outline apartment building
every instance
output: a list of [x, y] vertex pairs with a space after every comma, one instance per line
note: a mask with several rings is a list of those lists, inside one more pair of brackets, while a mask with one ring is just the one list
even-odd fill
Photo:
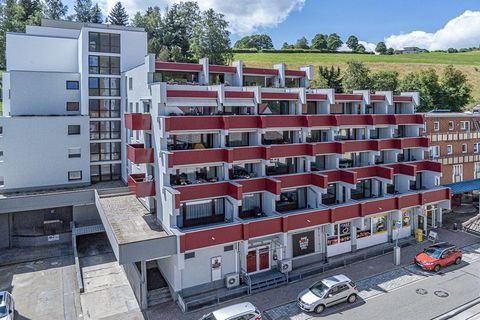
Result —
[[425, 114], [426, 124], [426, 129], [425, 136], [430, 139], [430, 159], [438, 161], [442, 164], [443, 174], [440, 180], [440, 184], [447, 185], [452, 188], [453, 193], [459, 195], [465, 192], [469, 192], [480, 189], [480, 185], [476, 180], [480, 179], [480, 114], [474, 113], [430, 112]]
[[440, 163], [425, 158], [430, 142], [419, 134], [424, 125], [424, 115], [414, 113], [419, 103], [419, 93], [371, 92], [367, 89], [339, 95], [331, 89], [307, 89], [314, 72], [310, 65], [291, 71], [284, 63], [268, 68], [251, 68], [238, 61], [229, 66], [209, 65], [207, 58], [195, 63], [158, 62], [146, 52], [146, 34], [140, 29], [44, 20], [41, 27], [27, 27], [26, 34], [7, 34], [7, 70], [4, 76], [4, 116], [0, 118], [0, 211], [1, 245], [44, 245], [91, 232], [105, 231], [118, 261], [124, 268], [142, 309], [148, 307], [147, 268], [153, 265], [159, 269], [173, 297], [185, 311], [195, 296], [225, 287], [224, 296], [246, 293], [266, 279], [284, 282], [288, 274], [307, 265], [323, 262], [332, 257], [409, 237], [419, 228], [425, 233], [442, 223], [442, 210], [450, 208], [450, 189], [438, 185], [442, 172]]

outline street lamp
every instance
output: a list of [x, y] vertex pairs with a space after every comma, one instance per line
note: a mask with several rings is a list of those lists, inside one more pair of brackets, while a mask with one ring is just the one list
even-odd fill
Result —
[[400, 248], [398, 245], [399, 232], [401, 227], [402, 227], [402, 221], [395, 221], [395, 225], [394, 226], [396, 230], [397, 236], [396, 236], [394, 249], [393, 251], [394, 265], [400, 265], [401, 255]]

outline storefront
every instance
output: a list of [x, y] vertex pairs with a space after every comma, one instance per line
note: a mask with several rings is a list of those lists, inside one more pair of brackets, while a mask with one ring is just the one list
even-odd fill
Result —
[[440, 215], [439, 210], [442, 210], [436, 205], [426, 205], [423, 210], [423, 214], [418, 216], [417, 224], [418, 228], [423, 230], [424, 235], [427, 235], [429, 230], [437, 227], [437, 222], [440, 218]]
[[329, 257], [345, 253], [350, 252], [352, 248], [352, 243], [351, 238], [352, 236], [351, 231], [351, 222], [345, 222], [341, 223], [335, 224], [327, 230], [327, 256]]
[[246, 249], [245, 255], [246, 257], [245, 264], [245, 269], [248, 274], [253, 274], [270, 270], [277, 267], [277, 261], [285, 256], [284, 248], [277, 237], [266, 238], [254, 240], [248, 243], [248, 248], [244, 248]]
[[388, 213], [383, 214], [360, 219], [360, 226], [357, 230], [357, 235], [356, 233], [357, 241], [357, 249], [360, 249], [388, 242]]
[[[412, 228], [413, 228], [412, 224], [414, 213], [414, 208], [409, 208], [407, 209], [402, 209], [399, 214], [400, 215], [399, 217], [395, 216], [392, 222], [393, 230], [393, 239], [399, 239], [411, 236], [413, 233]], [[397, 219], [400, 219], [401, 223], [401, 227], [398, 231], [396, 227], [397, 223]]]

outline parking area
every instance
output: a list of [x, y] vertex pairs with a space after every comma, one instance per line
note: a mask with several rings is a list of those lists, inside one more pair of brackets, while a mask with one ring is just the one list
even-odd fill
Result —
[[[62, 319], [73, 320], [82, 318], [82, 314], [79, 295], [76, 289], [77, 285], [75, 278], [75, 273], [72, 254], [63, 256], [9, 265], [0, 267], [0, 289], [7, 289], [12, 293], [15, 300], [15, 304], [16, 312], [15, 319], [62, 320]], [[34, 250], [43, 251], [41, 247]]]

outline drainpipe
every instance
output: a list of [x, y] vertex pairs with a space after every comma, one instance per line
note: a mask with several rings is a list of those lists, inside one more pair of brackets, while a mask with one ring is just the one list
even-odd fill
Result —
[[142, 259], [141, 264], [141, 279], [140, 283], [141, 299], [141, 309], [144, 310], [148, 308], [147, 289], [147, 274], [146, 261]]

